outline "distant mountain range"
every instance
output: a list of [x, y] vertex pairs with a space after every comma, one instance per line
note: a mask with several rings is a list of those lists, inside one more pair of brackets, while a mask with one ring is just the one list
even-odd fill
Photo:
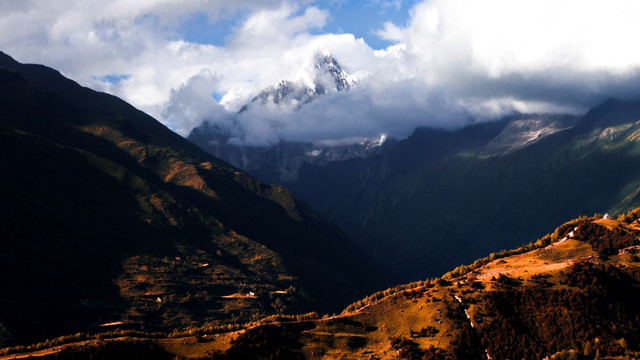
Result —
[[498, 121], [473, 125], [454, 131], [423, 128], [374, 157], [332, 163], [322, 166], [305, 163], [300, 167], [296, 180], [285, 184], [293, 192], [354, 237], [378, 262], [408, 281], [441, 274], [449, 268], [500, 249], [515, 247], [544, 235], [541, 231], [558, 225], [558, 219], [573, 217], [586, 213], [606, 212], [617, 214], [640, 205], [640, 101], [622, 101], [610, 99], [581, 117], [561, 116], [516, 116]]
[[337, 146], [318, 143], [282, 141], [270, 146], [252, 146], [232, 145], [222, 141], [213, 140], [212, 138], [216, 132], [215, 126], [206, 122], [194, 129], [189, 134], [188, 139], [210, 153], [259, 178], [268, 183], [279, 184], [288, 183], [296, 180], [301, 166], [305, 163], [323, 166], [329, 163], [357, 158], [367, 158], [379, 154], [396, 141], [382, 136], [378, 138], [370, 138], [362, 140], [354, 144], [342, 145]]
[[[408, 281], [438, 275], [450, 268], [493, 251], [514, 247], [543, 235], [540, 230], [556, 226], [559, 219], [577, 216], [583, 213], [605, 212], [618, 213], [640, 205], [640, 161], [637, 132], [640, 127], [640, 102], [610, 99], [581, 117], [543, 114], [523, 115], [517, 114], [490, 122], [474, 124], [454, 131], [420, 128], [403, 141], [387, 140], [378, 147], [366, 142], [348, 147], [322, 147], [314, 148], [314, 144], [293, 144], [284, 142], [270, 147], [221, 146], [210, 138], [213, 132], [206, 123], [192, 131], [189, 139], [204, 149], [268, 182], [283, 185], [349, 234], [380, 264]], [[340, 155], [313, 157], [312, 153]]]
[[84, 88], [46, 66], [21, 64], [0, 52], [0, 183], [0, 347], [78, 332], [89, 333], [116, 329], [169, 331], [192, 326], [241, 323], [269, 315], [338, 310], [355, 299], [388, 283], [392, 279], [379, 270], [348, 236], [297, 200], [283, 187], [268, 185], [212, 156], [118, 98]]

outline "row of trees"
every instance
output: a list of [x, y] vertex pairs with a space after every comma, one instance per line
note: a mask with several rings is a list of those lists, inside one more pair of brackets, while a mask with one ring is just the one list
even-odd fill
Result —
[[610, 230], [603, 226], [590, 222], [586, 222], [580, 225], [579, 225], [576, 234], [576, 239], [589, 243], [595, 251], [602, 255], [606, 256], [616, 254], [617, 250], [634, 245], [639, 244], [638, 238], [640, 235], [639, 231], [634, 231], [618, 226]]
[[467, 265], [462, 265], [443, 275], [443, 278], [450, 279], [456, 278], [475, 270], [495, 260], [524, 253], [545, 247], [559, 240], [579, 224], [596, 220], [602, 218], [601, 214], [596, 214], [592, 217], [582, 216], [567, 222], [555, 229], [554, 233], [547, 234], [536, 241], [512, 250], [502, 250], [498, 252], [491, 253], [488, 257], [478, 259], [471, 264]]
[[626, 351], [638, 348], [640, 340], [640, 304], [637, 300], [640, 296], [639, 275], [628, 273], [638, 271], [631, 268], [622, 269], [609, 265], [599, 265], [588, 262], [580, 262], [565, 271], [560, 282], [571, 287], [558, 289], [537, 284], [515, 287], [501, 287], [496, 291], [486, 292], [479, 303], [484, 320], [478, 326], [484, 344], [495, 358], [539, 359], [549, 355], [572, 349], [582, 357], [594, 358], [598, 354], [602, 356], [615, 356], [624, 355]]

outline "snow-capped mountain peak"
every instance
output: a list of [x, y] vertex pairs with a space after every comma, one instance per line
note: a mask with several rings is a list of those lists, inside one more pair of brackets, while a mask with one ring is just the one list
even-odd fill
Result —
[[[316, 92], [320, 94], [325, 93], [330, 93], [345, 90], [350, 90], [358, 86], [357, 80], [342, 69], [336, 59], [329, 54], [318, 53], [316, 56], [315, 68], [317, 72], [314, 83], [316, 86]], [[322, 89], [318, 89], [318, 85], [322, 85]], [[328, 82], [321, 80], [329, 80]]]
[[335, 58], [325, 50], [320, 50], [315, 55], [314, 63], [312, 71], [312, 79], [311, 83], [300, 80], [293, 81], [283, 80], [275, 86], [271, 86], [260, 91], [258, 95], [252, 99], [250, 103], [242, 107], [241, 112], [248, 110], [248, 105], [255, 104], [265, 105], [270, 103], [276, 105], [282, 109], [298, 110], [302, 106], [312, 101], [321, 96], [342, 91], [348, 91], [357, 87], [358, 85], [357, 79], [350, 75], [343, 69]]

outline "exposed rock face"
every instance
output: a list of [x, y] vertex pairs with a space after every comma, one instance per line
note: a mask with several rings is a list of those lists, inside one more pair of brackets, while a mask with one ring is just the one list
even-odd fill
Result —
[[569, 129], [575, 125], [577, 118], [573, 117], [562, 117], [546, 115], [527, 117], [510, 121], [500, 133], [484, 147], [480, 149], [480, 152], [484, 152], [487, 156], [504, 155], [531, 145], [556, 132]]

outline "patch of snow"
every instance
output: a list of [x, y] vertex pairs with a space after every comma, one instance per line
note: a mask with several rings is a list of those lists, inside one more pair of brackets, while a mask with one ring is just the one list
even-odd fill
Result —
[[381, 146], [384, 144], [388, 137], [386, 134], [381, 134], [380, 137], [376, 138], [369, 138], [365, 139], [360, 142], [360, 145], [364, 146], [367, 150], [372, 148]]
[[504, 155], [515, 151], [533, 144], [544, 138], [557, 132], [565, 130], [574, 126], [575, 120], [551, 116], [542, 116], [537, 118], [529, 118], [511, 121], [504, 128], [496, 137], [483, 147], [483, 152], [487, 153], [487, 156], [500, 155]]
[[601, 140], [613, 140], [620, 135], [630, 128], [634, 124], [623, 124], [623, 125], [611, 127], [605, 129], [598, 135], [598, 139]]

